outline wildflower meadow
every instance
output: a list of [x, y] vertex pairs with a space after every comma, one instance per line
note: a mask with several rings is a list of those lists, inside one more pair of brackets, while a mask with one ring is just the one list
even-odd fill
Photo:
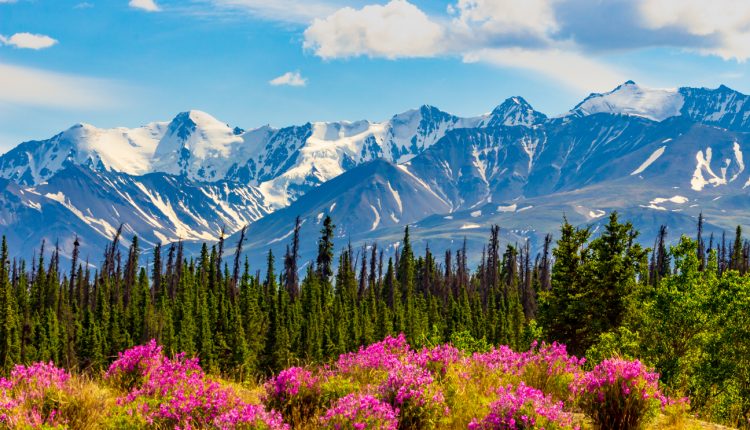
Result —
[[[15, 367], [7, 377], [0, 379], [0, 424], [5, 428], [222, 429], [284, 430], [289, 429], [382, 430], [453, 429], [489, 430], [500, 429], [636, 429], [656, 426], [667, 415], [672, 422], [687, 423], [688, 401], [670, 398], [662, 391], [658, 375], [638, 361], [611, 359], [589, 368], [585, 359], [569, 355], [564, 344], [534, 344], [528, 352], [516, 352], [504, 346], [481, 352], [463, 351], [449, 344], [413, 349], [402, 334], [364, 347], [324, 365], [309, 367], [290, 367], [263, 381], [242, 384], [232, 383], [206, 375], [197, 359], [181, 353], [169, 357], [155, 341], [122, 352], [98, 380], [85, 382], [48, 362]], [[91, 399], [91, 389], [99, 393], [96, 400]]]

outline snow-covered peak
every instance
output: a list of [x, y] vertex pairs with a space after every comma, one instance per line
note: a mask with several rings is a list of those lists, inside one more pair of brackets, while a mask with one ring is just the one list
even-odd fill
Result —
[[676, 89], [655, 89], [642, 87], [631, 81], [627, 81], [613, 90], [602, 94], [596, 93], [589, 96], [572, 110], [569, 114], [583, 116], [599, 113], [639, 116], [656, 121], [662, 121], [671, 117], [680, 115], [684, 100], [682, 94]]
[[750, 97], [721, 84], [717, 89], [701, 88], [681, 88], [680, 92], [685, 100], [681, 113], [693, 120], [737, 131], [750, 131]]
[[152, 162], [154, 170], [175, 174], [186, 175], [192, 179], [205, 180], [214, 180], [223, 178], [230, 166], [237, 161], [231, 156], [238, 152], [236, 148], [244, 143], [242, 136], [237, 134], [235, 129], [204, 112], [196, 110], [179, 113], [169, 124], [167, 131], [158, 144]]
[[503, 125], [508, 126], [522, 125], [529, 126], [540, 123], [546, 119], [547, 116], [535, 110], [526, 100], [519, 96], [515, 96], [507, 99], [490, 113], [482, 123], [481, 126], [491, 127]]

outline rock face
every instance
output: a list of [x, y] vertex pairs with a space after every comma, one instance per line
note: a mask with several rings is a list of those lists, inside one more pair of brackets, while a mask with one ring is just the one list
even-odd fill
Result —
[[212, 241], [250, 224], [251, 246], [261, 252], [284, 243], [296, 217], [301, 216], [306, 236], [312, 241], [322, 217], [329, 212], [337, 225], [337, 233], [356, 242], [376, 242], [394, 247], [405, 224], [413, 225], [414, 239], [430, 239], [430, 246], [449, 247], [466, 237], [469, 245], [479, 247], [490, 225], [499, 222], [508, 241], [534, 240], [557, 227], [563, 215], [580, 224], [598, 224], [615, 209], [632, 218], [646, 233], [666, 223], [674, 234], [691, 231], [701, 210], [715, 231], [747, 223], [749, 172], [745, 170], [744, 156], [750, 149], [750, 107], [747, 96], [727, 88], [647, 89], [629, 81], [607, 93], [590, 95], [566, 114], [550, 118], [535, 110], [522, 97], [510, 97], [485, 116], [463, 119], [427, 105], [380, 122], [365, 121], [304, 124], [277, 129], [267, 126], [247, 131], [224, 123], [201, 111], [182, 112], [169, 122], [154, 122], [138, 128], [101, 129], [81, 123], [47, 140], [25, 142], [0, 157], [0, 228], [15, 251], [29, 257], [42, 240], [60, 244], [64, 256], [75, 235], [94, 252], [122, 223], [126, 238], [137, 234], [145, 244]]

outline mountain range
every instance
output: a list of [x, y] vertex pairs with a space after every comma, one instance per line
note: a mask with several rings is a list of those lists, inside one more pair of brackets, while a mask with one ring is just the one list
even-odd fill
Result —
[[750, 152], [750, 97], [728, 88], [649, 89], [629, 81], [606, 93], [593, 93], [565, 114], [550, 118], [519, 97], [508, 98], [488, 114], [465, 119], [426, 105], [379, 122], [316, 122], [276, 129], [269, 126], [248, 130], [230, 126], [201, 111], [179, 113], [171, 121], [151, 123], [137, 128], [102, 129], [80, 123], [46, 140], [24, 142], [0, 157], [0, 230], [17, 256], [29, 257], [44, 239], [48, 245], [58, 243], [63, 256], [70, 254], [76, 236], [82, 245], [82, 255], [96, 262], [103, 246], [122, 223], [125, 240], [136, 234], [145, 246], [182, 240], [189, 246], [228, 235], [227, 244], [235, 245], [239, 229], [249, 224], [245, 248], [254, 259], [270, 248], [282, 252], [298, 215], [303, 225], [302, 259], [312, 259], [323, 217], [329, 213], [337, 227], [338, 244], [358, 246], [375, 243], [388, 252], [396, 248], [407, 224], [416, 243], [440, 252], [463, 245], [480, 251], [492, 224], [500, 224], [503, 241], [536, 245], [545, 234], [556, 231], [564, 215], [573, 224], [599, 226], [615, 209], [642, 231], [642, 241], [650, 242], [661, 224], [668, 225], [671, 238], [694, 233], [698, 214], [704, 213], [707, 233], [717, 234], [748, 223], [750, 172], [745, 169], [744, 154]]

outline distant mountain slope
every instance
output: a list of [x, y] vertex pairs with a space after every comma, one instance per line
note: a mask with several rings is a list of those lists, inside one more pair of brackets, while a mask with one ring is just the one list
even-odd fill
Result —
[[28, 255], [43, 240], [62, 243], [63, 254], [77, 233], [85, 245], [100, 245], [123, 223], [126, 240], [137, 233], [147, 246], [181, 240], [189, 242], [212, 241], [250, 224], [250, 245], [259, 251], [284, 244], [297, 214], [303, 219], [305, 235], [315, 237], [322, 217], [330, 212], [342, 238], [359, 243], [377, 241], [393, 250], [405, 225], [414, 225], [415, 238], [430, 239], [430, 246], [453, 246], [466, 235], [469, 246], [480, 247], [491, 224], [500, 223], [505, 241], [537, 240], [544, 234], [557, 228], [563, 213], [578, 224], [598, 223], [614, 209], [633, 217], [646, 232], [665, 222], [677, 234], [687, 232], [701, 210], [715, 231], [748, 223], [750, 173], [744, 163], [750, 147], [750, 107], [747, 96], [723, 86], [716, 88], [648, 89], [629, 81], [606, 93], [592, 94], [564, 115], [549, 117], [537, 111], [521, 97], [510, 97], [486, 115], [463, 119], [426, 105], [379, 122], [362, 121], [314, 122], [277, 129], [267, 126], [248, 131], [230, 126], [201, 111], [182, 112], [170, 121], [151, 123], [138, 128], [101, 129], [81, 123], [47, 140], [25, 142], [0, 157], [0, 229], [19, 252]]

